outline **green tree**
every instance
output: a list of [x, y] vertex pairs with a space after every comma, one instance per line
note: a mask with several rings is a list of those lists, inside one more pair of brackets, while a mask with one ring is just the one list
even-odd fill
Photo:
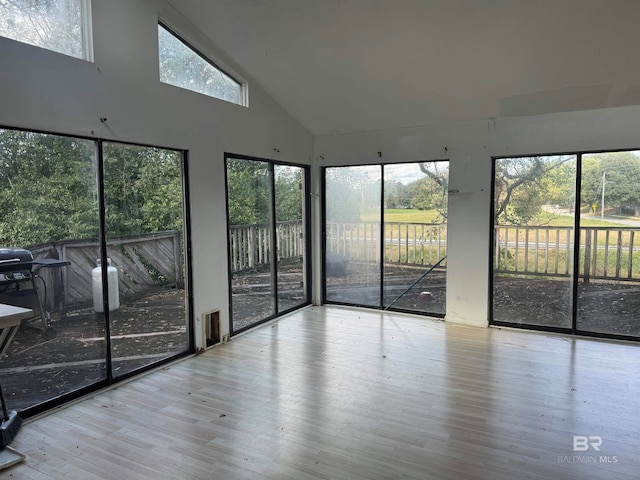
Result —
[[384, 204], [386, 209], [390, 209], [405, 208], [400, 206], [402, 201], [402, 195], [401, 191], [403, 186], [401, 182], [395, 181], [386, 181], [384, 186], [385, 188], [385, 200]]
[[269, 222], [270, 211], [269, 192], [269, 166], [267, 162], [240, 159], [228, 159], [227, 164], [228, 212], [230, 225], [265, 224]]
[[78, 0], [0, 0], [0, 35], [5, 37], [52, 50], [79, 58], [85, 58], [82, 26], [83, 4]]
[[542, 201], [549, 205], [572, 209], [575, 202], [575, 190], [576, 168], [575, 162], [569, 162], [559, 165], [557, 168], [549, 170], [540, 181], [541, 188]]
[[326, 196], [325, 201], [327, 222], [335, 223], [354, 223], [360, 221], [360, 217], [362, 205], [362, 187], [368, 182], [360, 169], [351, 167], [335, 167], [326, 169]]
[[582, 157], [581, 176], [581, 206], [588, 211], [590, 210], [593, 204], [599, 205], [601, 201], [602, 166], [599, 157], [592, 155], [586, 155]]
[[610, 207], [614, 208], [619, 212], [623, 208], [627, 208], [632, 209], [637, 212], [640, 206], [640, 158], [631, 152], [613, 152], [600, 155], [601, 167], [604, 173], [605, 189], [605, 198], [606, 208]]
[[434, 192], [438, 197], [439, 189], [438, 184], [428, 177], [426, 177], [412, 182], [408, 185], [410, 193], [410, 201], [412, 208], [420, 210], [431, 210], [436, 208], [436, 202], [434, 200]]
[[442, 220], [446, 221], [448, 214], [448, 195], [449, 177], [448, 162], [423, 162], [419, 164], [420, 170], [426, 175], [426, 179], [418, 181], [416, 195], [413, 201], [415, 208], [427, 210], [434, 209], [438, 211]]
[[302, 168], [276, 165], [274, 166], [275, 184], [276, 218], [276, 222], [287, 221], [298, 221], [302, 220], [302, 216], [304, 204], [303, 191]]
[[159, 65], [160, 80], [166, 83], [202, 93], [235, 103], [241, 103], [241, 95], [242, 87], [238, 82], [223, 72], [210, 61], [188, 46], [166, 29], [158, 25]]
[[[97, 239], [99, 226], [96, 148], [94, 141], [62, 136], [0, 129], [0, 245], [27, 246], [56, 241], [75, 239]], [[181, 154], [177, 151], [104, 142], [104, 186], [106, 227], [108, 235], [113, 237], [182, 228], [182, 193]]]
[[637, 216], [640, 212], [640, 159], [636, 153], [627, 151], [628, 152], [608, 152], [586, 155], [582, 158], [582, 182], [581, 186], [582, 206], [586, 209], [595, 204], [598, 209], [602, 209], [602, 192], [604, 179], [605, 201], [605, 210], [613, 209], [617, 212], [627, 209], [633, 211]]
[[104, 142], [104, 172], [105, 212], [107, 233], [111, 236], [135, 235], [165, 230], [182, 229], [183, 204], [182, 189], [181, 154], [175, 151], [163, 149], [124, 144]]
[[97, 190], [94, 152], [95, 144], [91, 141], [60, 136], [10, 130], [0, 130], [0, 245], [26, 246], [67, 239], [97, 238], [98, 226]]
[[497, 160], [495, 164], [494, 210], [496, 223], [503, 224], [526, 225], [541, 212], [543, 206], [548, 200], [549, 174], [561, 166], [575, 160], [575, 156], [538, 156], [534, 157], [509, 158]]

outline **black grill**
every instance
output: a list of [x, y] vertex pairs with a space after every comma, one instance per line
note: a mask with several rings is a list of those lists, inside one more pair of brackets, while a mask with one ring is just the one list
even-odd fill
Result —
[[[43, 305], [37, 286], [36, 277], [43, 283], [45, 282], [37, 274], [42, 267], [59, 267], [69, 265], [68, 261], [52, 259], [34, 259], [30, 251], [22, 248], [10, 247], [0, 247], [0, 302], [34, 310], [33, 320], [41, 319], [43, 334], [46, 339], [55, 337], [55, 331], [49, 322], [50, 318]], [[43, 293], [46, 295], [46, 288]]]
[[0, 247], [0, 281], [11, 281], [17, 272], [18, 273], [27, 277], [32, 270], [34, 263], [32, 252], [22, 248], [6, 247]]

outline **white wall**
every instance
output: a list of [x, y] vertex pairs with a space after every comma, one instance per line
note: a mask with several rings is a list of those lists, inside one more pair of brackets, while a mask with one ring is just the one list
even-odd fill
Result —
[[[447, 301], [446, 320], [474, 325], [488, 325], [491, 186], [492, 157], [614, 149], [640, 149], [640, 107], [621, 107], [621, 108], [491, 120], [337, 135], [317, 136], [314, 141], [314, 155], [317, 172], [321, 167], [348, 164], [390, 163], [450, 159], [450, 191], [448, 214]], [[321, 280], [317, 268], [314, 279], [317, 285]], [[316, 247], [315, 255], [321, 254]], [[380, 159], [377, 152], [383, 153]]]
[[[588, 150], [640, 148], [640, 106], [593, 111], [460, 123], [340, 135], [313, 136], [263, 92], [252, 79], [197, 31], [189, 32], [190, 40], [241, 74], [250, 84], [249, 109], [159, 83], [157, 67], [157, 24], [159, 12], [176, 27], [190, 25], [161, 0], [112, 0], [93, 3], [95, 63], [89, 63], [0, 37], [0, 125], [155, 145], [189, 150], [189, 182], [191, 193], [192, 239], [194, 262], [194, 318], [198, 320], [202, 312], [216, 307], [221, 309], [223, 334], [229, 332], [223, 153], [230, 152], [298, 163], [313, 163], [312, 192], [319, 193], [319, 167], [330, 165], [450, 159], [450, 189], [460, 192], [450, 196], [447, 295], [447, 320], [482, 325], [487, 323], [489, 265], [491, 156], [517, 155]], [[313, 196], [314, 254], [314, 303], [319, 303], [321, 286], [319, 198]]]
[[[93, 2], [94, 64], [0, 37], [0, 125], [184, 149], [189, 149], [189, 178], [192, 226], [194, 319], [199, 322], [201, 313], [215, 307], [221, 309], [222, 333], [228, 333], [228, 278], [227, 274], [224, 151], [291, 162], [308, 164], [311, 160], [313, 139], [310, 133], [284, 111], [227, 57], [196, 32], [191, 32], [190, 37], [204, 53], [214, 55], [249, 82], [249, 109], [160, 83], [158, 79], [157, 52], [157, 26], [159, 11], [176, 25], [189, 25], [161, 0], [111, 0]], [[104, 124], [99, 121], [102, 116], [108, 118]]]

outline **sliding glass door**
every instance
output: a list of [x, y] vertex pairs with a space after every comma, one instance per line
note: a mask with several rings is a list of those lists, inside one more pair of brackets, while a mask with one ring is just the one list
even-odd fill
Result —
[[6, 349], [0, 361], [0, 376], [10, 407], [28, 416], [101, 386], [139, 369], [189, 351], [190, 341], [186, 286], [183, 157], [180, 151], [33, 132], [3, 129], [0, 135], [0, 235], [0, 303], [28, 308], [32, 313], [20, 325], [12, 341], [4, 335]]
[[380, 238], [380, 228], [382, 220], [381, 201], [380, 202], [382, 172], [381, 165], [327, 168], [325, 173], [325, 301], [377, 307], [380, 305], [381, 281], [380, 257], [381, 253]]
[[580, 254], [576, 330], [610, 335], [640, 337], [640, 152], [635, 151], [586, 154], [582, 156]]
[[[188, 331], [184, 265], [184, 242], [182, 153], [177, 151], [109, 142], [103, 142], [103, 148], [107, 279], [109, 292], [107, 309], [102, 308], [102, 312], [109, 311], [109, 329], [113, 377], [117, 377], [185, 351], [188, 347]], [[102, 259], [98, 258], [96, 268], [92, 273], [97, 279], [101, 273]]]
[[448, 161], [384, 165], [384, 292], [383, 307], [444, 316], [446, 309], [446, 265]]
[[390, 309], [445, 316], [446, 238], [448, 161], [341, 167], [325, 168], [324, 298], [325, 302]]
[[497, 159], [494, 165], [494, 241], [492, 261], [493, 274], [492, 323], [627, 338], [640, 336], [640, 211], [640, 151], [617, 152]]
[[307, 169], [303, 167], [279, 164], [266, 160], [228, 155], [226, 160], [229, 272], [231, 287], [230, 303], [232, 334], [244, 330], [292, 309], [309, 303], [308, 280], [307, 210], [308, 206], [306, 199]]
[[[91, 270], [96, 264], [86, 267], [79, 257], [100, 257], [98, 188], [96, 146], [94, 141], [41, 133], [5, 129], [0, 131], [0, 240], [2, 265], [0, 276], [0, 303], [28, 308], [34, 313], [22, 323], [0, 359], [0, 377], [9, 408], [21, 411], [106, 380], [108, 370], [104, 323], [95, 318], [91, 306]], [[16, 247], [29, 253], [16, 254]], [[16, 258], [23, 258], [25, 262], [10, 262]], [[37, 264], [29, 264], [31, 257], [36, 258]]]
[[278, 299], [277, 306], [278, 314], [308, 303], [307, 267], [306, 230], [305, 171], [302, 167], [275, 164], [274, 168], [275, 198], [277, 275], [276, 279], [277, 295]]
[[574, 210], [577, 155], [562, 156], [545, 156], [499, 159], [495, 161], [494, 192], [494, 217], [495, 221], [493, 267], [493, 321], [560, 328], [571, 328], [573, 288], [574, 226]]

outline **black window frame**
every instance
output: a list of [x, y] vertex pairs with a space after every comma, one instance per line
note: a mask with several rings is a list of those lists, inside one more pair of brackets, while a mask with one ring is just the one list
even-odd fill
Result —
[[[186, 308], [187, 348], [183, 351], [154, 363], [139, 368], [116, 377], [112, 376], [111, 351], [110, 345], [111, 339], [109, 331], [110, 320], [108, 310], [104, 312], [106, 352], [105, 357], [107, 373], [106, 378], [86, 386], [58, 396], [20, 411], [20, 415], [26, 419], [56, 408], [101, 389], [121, 383], [164, 365], [189, 356], [195, 353], [195, 346], [193, 283], [190, 202], [190, 194], [188, 178], [189, 166], [189, 150], [164, 146], [79, 135], [46, 130], [18, 127], [0, 124], [0, 129], [26, 132], [92, 141], [96, 149], [96, 163], [98, 179], [99, 209], [99, 241], [101, 248], [101, 261], [103, 265], [107, 264], [107, 253], [106, 249], [104, 196], [102, 146], [103, 142], [168, 150], [180, 153], [182, 158], [181, 166], [183, 197], [184, 256]], [[109, 284], [104, 277], [103, 286]], [[108, 272], [104, 269], [103, 276]]]
[[[234, 336], [282, 316], [310, 305], [312, 301], [312, 265], [311, 256], [312, 252], [311, 239], [310, 166], [305, 164], [296, 163], [239, 154], [224, 152], [225, 187], [226, 222], [227, 244], [226, 256], [228, 271], [227, 279], [228, 283], [229, 313], [229, 333], [230, 337]], [[304, 301], [298, 305], [282, 311], [278, 311], [278, 281], [273, 282], [273, 294], [275, 301], [274, 314], [240, 329], [235, 330], [233, 324], [233, 297], [232, 282], [233, 274], [230, 260], [231, 248], [231, 226], [229, 220], [229, 189], [227, 171], [227, 164], [230, 159], [263, 162], [269, 164], [270, 180], [270, 211], [271, 223], [275, 229], [276, 206], [274, 166], [279, 165], [301, 168], [303, 172], [303, 181], [305, 190], [304, 201], [304, 220], [303, 224], [305, 231], [305, 267], [306, 297]], [[271, 256], [277, 255], [274, 247], [275, 235], [271, 234], [272, 241]], [[277, 276], [277, 262], [273, 262], [272, 276]]]

